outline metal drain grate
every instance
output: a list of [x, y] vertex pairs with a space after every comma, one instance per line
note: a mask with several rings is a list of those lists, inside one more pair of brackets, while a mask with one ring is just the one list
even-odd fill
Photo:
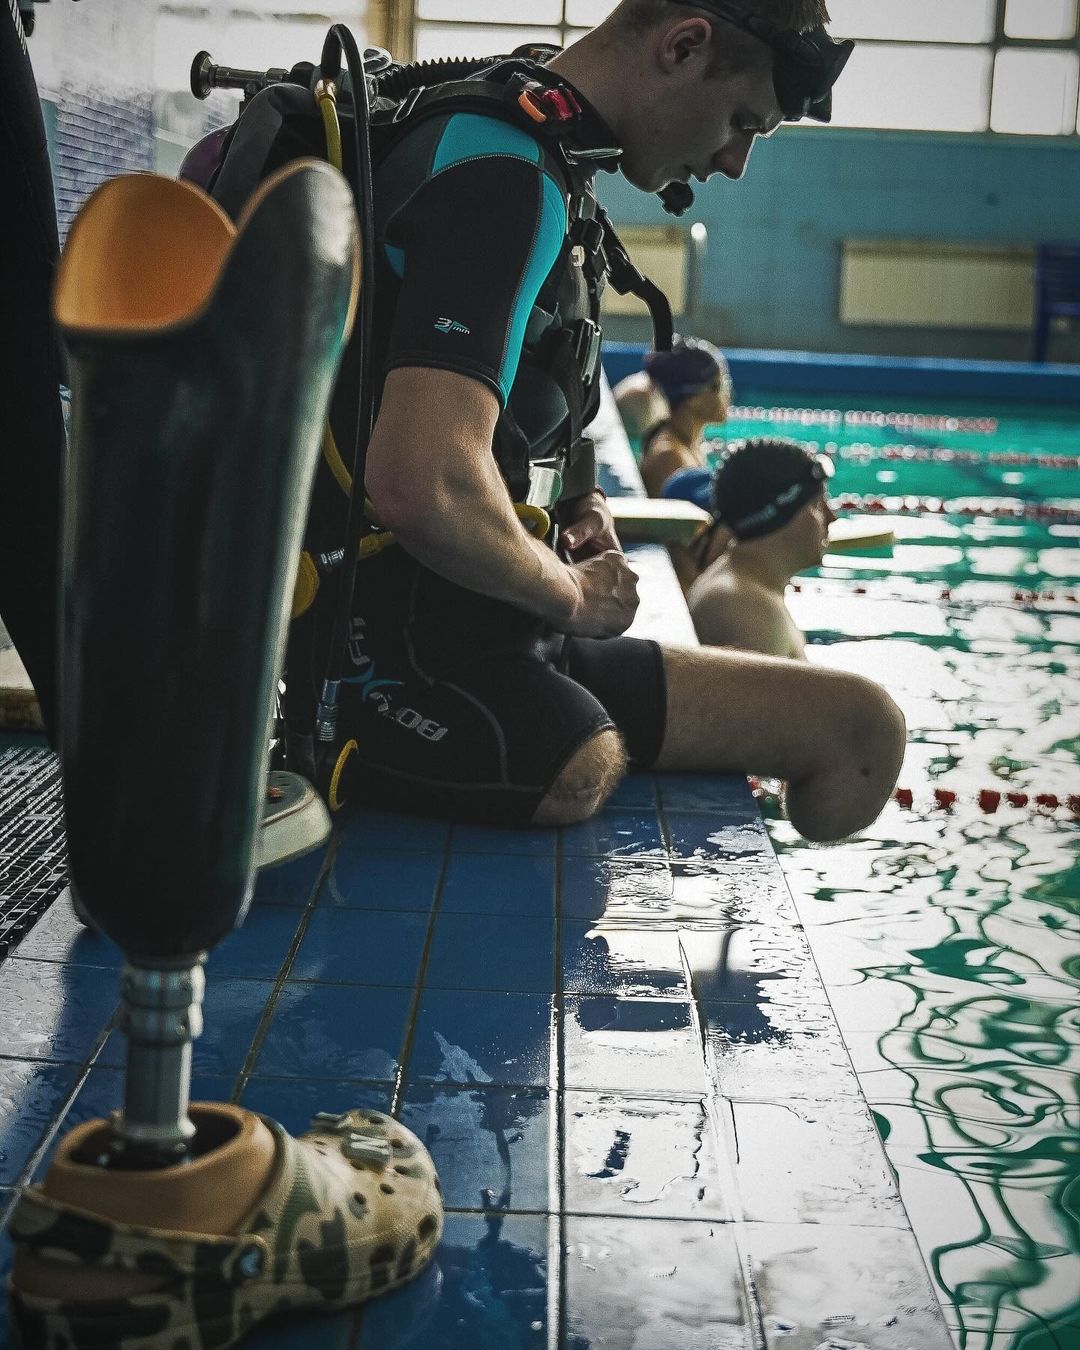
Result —
[[6, 744], [0, 743], [0, 958], [8, 952], [58, 895], [67, 882], [67, 870], [59, 759], [48, 747]]

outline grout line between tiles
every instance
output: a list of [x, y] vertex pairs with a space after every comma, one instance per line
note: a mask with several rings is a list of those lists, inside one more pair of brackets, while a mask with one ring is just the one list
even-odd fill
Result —
[[[332, 866], [340, 839], [340, 832], [335, 829], [305, 906], [301, 910], [293, 938], [272, 983], [272, 988], [262, 1011], [246, 1056], [234, 1082], [229, 1102], [237, 1103], [249, 1079], [276, 1010], [277, 1001], [315, 911], [322, 886]], [[237, 978], [221, 976], [217, 978]]]
[[434, 942], [436, 925], [441, 911], [441, 905], [452, 852], [455, 828], [452, 824], [448, 831], [438, 878], [435, 886], [424, 944], [416, 974], [412, 996], [406, 1017], [405, 1032], [391, 1097], [390, 1114], [399, 1117], [408, 1083], [408, 1073], [414, 1043], [417, 1020], [423, 993], [426, 986], [426, 975]]
[[566, 1216], [566, 1144], [564, 1122], [565, 1080], [565, 1003], [562, 936], [563, 832], [561, 828], [556, 832], [554, 884], [553, 927], [554, 968], [553, 975], [555, 1017], [555, 1089], [553, 1106], [555, 1189], [557, 1212], [554, 1223], [558, 1250], [555, 1270], [548, 1275], [548, 1347], [561, 1347], [566, 1344], [568, 1315], [566, 1294], [568, 1262]]

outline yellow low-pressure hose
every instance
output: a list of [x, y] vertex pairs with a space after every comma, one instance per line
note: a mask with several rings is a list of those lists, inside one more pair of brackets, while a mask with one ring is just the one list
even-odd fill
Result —
[[327, 159], [338, 171], [343, 171], [341, 134], [336, 102], [337, 92], [335, 84], [331, 81], [320, 80], [315, 87], [314, 96], [322, 116], [327, 146]]

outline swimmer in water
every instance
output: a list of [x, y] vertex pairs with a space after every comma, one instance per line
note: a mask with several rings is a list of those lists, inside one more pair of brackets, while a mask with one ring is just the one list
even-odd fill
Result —
[[676, 342], [671, 352], [651, 352], [645, 359], [646, 372], [653, 384], [664, 395], [670, 412], [646, 432], [643, 440], [641, 469], [643, 481], [650, 496], [659, 497], [668, 478], [681, 469], [705, 467], [707, 451], [702, 435], [706, 426], [726, 421], [732, 393], [731, 379], [726, 360], [720, 351], [708, 342], [685, 339]]

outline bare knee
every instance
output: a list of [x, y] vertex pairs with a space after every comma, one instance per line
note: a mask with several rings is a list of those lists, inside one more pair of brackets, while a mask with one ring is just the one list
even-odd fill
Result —
[[554, 781], [534, 814], [532, 824], [546, 826], [568, 825], [588, 819], [600, 808], [626, 771], [627, 759], [622, 739], [617, 731], [609, 729], [600, 732], [578, 749]]

